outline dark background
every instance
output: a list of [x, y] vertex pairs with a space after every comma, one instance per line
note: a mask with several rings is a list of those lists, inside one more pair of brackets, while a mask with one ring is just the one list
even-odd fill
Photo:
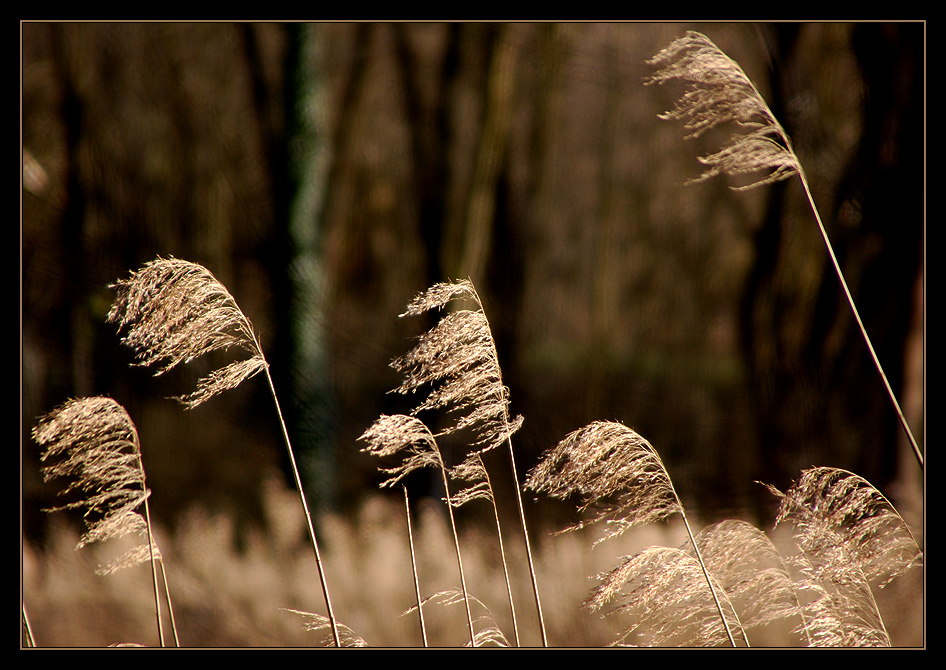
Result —
[[[397, 318], [410, 298], [436, 281], [470, 276], [481, 291], [515, 412], [526, 419], [515, 439], [520, 475], [567, 433], [597, 419], [623, 421], [657, 447], [685, 504], [708, 522], [731, 515], [769, 518], [771, 499], [757, 479], [784, 488], [807, 466], [828, 465], [854, 470], [898, 500], [922, 481], [842, 293], [798, 179], [746, 192], [731, 191], [727, 179], [683, 185], [701, 171], [697, 157], [717, 150], [730, 129], [685, 142], [682, 126], [657, 119], [681, 90], [643, 85], [650, 57], [688, 29], [702, 30], [746, 70], [790, 134], [875, 349], [921, 445], [924, 425], [923, 340], [925, 25], [921, 23], [805, 24], [438, 24], [22, 23], [21, 368], [23, 531], [38, 540], [54, 487], [42, 484], [37, 449], [28, 436], [36, 417], [71, 397], [106, 394], [124, 404], [139, 428], [155, 515], [168, 524], [194, 503], [231, 513], [242, 523], [258, 522], [260, 488], [268, 472], [287, 468], [273, 405], [261, 376], [188, 412], [166, 397], [187, 392], [216, 362], [202, 360], [158, 378], [139, 368], [105, 319], [112, 297], [107, 285], [160, 255], [202, 262], [227, 286], [261, 335], [313, 502], [346, 513], [380, 481], [376, 462], [359, 452], [358, 436], [381, 414], [407, 410], [412, 401], [388, 393], [399, 381], [389, 365], [431, 321]], [[540, 504], [529, 513], [557, 524], [563, 506]]]

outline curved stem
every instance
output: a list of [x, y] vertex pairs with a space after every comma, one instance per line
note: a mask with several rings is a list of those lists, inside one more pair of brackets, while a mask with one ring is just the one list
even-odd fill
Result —
[[521, 646], [518, 630], [517, 620], [507, 561], [505, 551], [499, 514], [491, 482], [489, 476], [482, 459], [482, 455], [478, 455], [478, 460], [483, 469], [483, 475], [489, 491], [489, 499], [491, 503], [495, 519], [499, 546], [501, 558], [510, 608], [511, 619], [516, 646], [517, 647]]
[[23, 629], [26, 639], [26, 647], [34, 647], [36, 646], [29, 621], [25, 604], [24, 602], [22, 605], [22, 621]]
[[475, 647], [475, 632], [470, 607], [460, 549], [458, 534], [449, 491], [449, 487], [447, 475], [445, 468], [442, 463], [440, 469], [445, 489], [445, 495], [452, 531], [454, 536], [459, 574], [470, 634], [471, 647]]
[[307, 503], [298, 469], [286, 426], [269, 369], [268, 364], [264, 364], [264, 368], [278, 416], [281, 429], [288, 453], [296, 488], [299, 494], [314, 552], [328, 616], [331, 625], [334, 641], [337, 648], [341, 646], [337, 623], [334, 616], [319, 549], [310, 512]]
[[[547, 638], [534, 564], [526, 521], [512, 442], [511, 438], [508, 412], [504, 409], [503, 414], [504, 428], [506, 432], [506, 442], [508, 446], [511, 470], [520, 522], [523, 535], [527, 559], [543, 646], [548, 647]], [[483, 304], [471, 280], [470, 284], [475, 300], [480, 307], [490, 333], [489, 340], [493, 359], [499, 369], [498, 354]], [[498, 383], [502, 385], [501, 378]]]
[[924, 468], [924, 457], [915, 439], [888, 380], [861, 319], [838, 262], [817, 208], [804, 173], [799, 164], [798, 173], [814, 216], [828, 251], [832, 263], [847, 300], [875, 365], [880, 375], [899, 420], [913, 450], [920, 467]]
[[[691, 543], [694, 548], [695, 553], [713, 597], [718, 612], [731, 644], [734, 648], [736, 645], [731, 630], [723, 611], [722, 606], [715, 588], [691, 529], [684, 511], [681, 504], [680, 509], [680, 513], [682, 517]], [[748, 641], [743, 630], [743, 637], [748, 647]]]
[[527, 558], [541, 634], [544, 648], [548, 646], [546, 632], [534, 565], [527, 526], [526, 525], [524, 510], [513, 451], [511, 437], [507, 437], [507, 441], [511, 463], [511, 468], [521, 526], [523, 534]]
[[411, 560], [415, 589], [419, 621], [424, 647], [428, 647], [425, 623], [423, 615], [421, 596], [414, 545], [410, 512], [408, 492], [406, 486], [402, 486], [404, 497], [409, 544], [411, 555]]
[[[736, 644], [729, 625], [724, 614], [721, 603], [706, 565], [687, 518], [682, 502], [677, 493], [667, 470], [656, 451], [652, 451], [661, 469], [666, 476], [666, 481], [675, 500], [680, 514], [683, 520], [690, 542], [693, 547], [695, 554], [713, 598], [722, 623], [732, 646], [736, 647]], [[750, 646], [743, 630], [743, 638], [747, 647]]]
[[[157, 573], [156, 557], [154, 551], [155, 545], [153, 536], [148, 503], [146, 491], [144, 499], [144, 509], [149, 547], [150, 561], [153, 579], [153, 590], [155, 606], [155, 610], [160, 646], [165, 647], [164, 635], [160, 604], [160, 597]], [[143, 472], [143, 466], [139, 453], [138, 458], [139, 469]]]

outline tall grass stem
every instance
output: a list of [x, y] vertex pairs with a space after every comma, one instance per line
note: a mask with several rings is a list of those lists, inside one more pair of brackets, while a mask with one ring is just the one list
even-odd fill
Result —
[[406, 486], [402, 486], [404, 495], [405, 511], [409, 545], [411, 556], [412, 571], [415, 590], [419, 621], [419, 625], [423, 641], [423, 646], [428, 648], [428, 641], [422, 607], [421, 593], [420, 589], [413, 535], [408, 492]]
[[816, 207], [804, 170], [799, 166], [798, 174], [827, 250], [834, 269], [857, 324], [876, 368], [882, 380], [890, 400], [896, 412], [901, 426], [909, 442], [920, 467], [924, 468], [925, 461], [924, 456], [914, 436], [876, 353], [858, 311], [843, 274], [817, 207]]
[[314, 529], [313, 523], [286, 425], [268, 366], [264, 368], [269, 387], [273, 398], [283, 437], [286, 446], [297, 491], [298, 491], [315, 557], [321, 586], [333, 637], [336, 647], [341, 647], [341, 642], [337, 622], [335, 618], [318, 543]]

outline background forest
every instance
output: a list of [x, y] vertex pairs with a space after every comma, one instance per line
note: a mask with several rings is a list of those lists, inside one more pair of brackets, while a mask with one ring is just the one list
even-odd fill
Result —
[[[71, 397], [109, 394], [126, 408], [139, 429], [154, 516], [170, 536], [222, 536], [235, 552], [250, 552], [260, 536], [281, 547], [276, 509], [290, 481], [268, 391], [258, 379], [190, 412], [166, 398], [188, 391], [214, 364], [200, 360], [157, 378], [137, 367], [106, 318], [113, 295], [107, 286], [160, 255], [202, 263], [225, 284], [257, 328], [299, 453], [306, 487], [337, 547], [389, 522], [376, 462], [357, 439], [380, 414], [408, 411], [410, 400], [388, 392], [400, 383], [390, 366], [432, 322], [397, 318], [415, 295], [437, 281], [471, 277], [492, 325], [513, 411], [525, 418], [516, 444], [523, 472], [570, 431], [598, 419], [623, 421], [657, 447], [685, 504], [705, 523], [740, 516], [769, 529], [775, 502], [758, 480], [785, 489], [803, 468], [823, 465], [853, 470], [883, 491], [916, 529], [923, 526], [923, 479], [846, 303], [797, 179], [740, 193], [726, 177], [687, 186], [728, 134], [727, 128], [685, 142], [685, 128], [659, 119], [681, 90], [643, 85], [652, 55], [690, 29], [703, 31], [746, 70], [792, 138], [869, 335], [919, 443], [924, 444], [925, 23], [417, 23], [22, 23], [21, 132], [24, 159], [21, 209], [21, 477], [25, 599], [39, 621], [57, 622], [83, 599], [56, 600], [49, 579], [64, 529], [40, 510], [53, 504], [56, 489], [42, 482], [38, 449], [29, 436], [37, 417]], [[234, 629], [201, 630], [198, 645], [299, 644], [306, 640], [265, 630], [247, 594], [233, 599], [247, 620]], [[537, 542], [576, 513], [565, 505], [528, 500]], [[51, 644], [109, 644], [104, 623], [101, 631], [43, 630]], [[439, 494], [435, 478], [410, 480], [416, 499]], [[580, 635], [572, 621], [558, 637], [589, 645], [608, 641]], [[276, 607], [317, 608], [315, 604], [287, 602]], [[238, 570], [218, 557], [218, 570]], [[117, 615], [96, 605], [102, 620]]]

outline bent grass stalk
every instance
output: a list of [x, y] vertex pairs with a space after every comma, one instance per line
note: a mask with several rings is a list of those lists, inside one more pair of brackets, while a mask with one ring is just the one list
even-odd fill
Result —
[[[458, 533], [454, 516], [447, 470], [435, 437], [424, 423], [415, 417], [403, 415], [383, 415], [359, 438], [369, 444], [362, 450], [379, 457], [388, 457], [405, 450], [409, 453], [399, 466], [381, 469], [391, 477], [382, 483], [380, 487], [388, 487], [396, 484], [413, 471], [422, 467], [434, 467], [440, 472], [444, 487], [448, 512], [454, 539], [460, 581], [463, 599], [465, 603], [471, 645], [475, 646], [476, 636], [469, 600], [462, 560]], [[417, 606], [420, 611], [421, 602]]]
[[[88, 530], [81, 537], [76, 550], [91, 543], [133, 534], [146, 535], [148, 544], [134, 547], [95, 572], [105, 575], [149, 561], [151, 565], [158, 634], [161, 646], [165, 646], [164, 624], [162, 620], [157, 570], [160, 566], [175, 645], [180, 646], [162, 555], [154, 540], [148, 505], [151, 491], [147, 488], [137, 428], [125, 409], [116, 400], [99, 396], [69, 400], [42, 417], [32, 431], [33, 439], [45, 448], [40, 460], [48, 464], [43, 469], [44, 482], [60, 477], [72, 479], [59, 495], [80, 491], [84, 494], [79, 500], [47, 510], [51, 512], [81, 508]], [[136, 511], [140, 506], [144, 509], [144, 517]]]
[[771, 486], [766, 486], [780, 501], [776, 524], [790, 522], [795, 530], [795, 538], [801, 552], [796, 561], [804, 576], [803, 587], [815, 594], [805, 626], [814, 646], [890, 646], [891, 642], [870, 585], [872, 580], [882, 588], [923, 560], [923, 555], [909, 527], [886, 497], [862, 477], [838, 468], [818, 467], [803, 471], [802, 476], [784, 493]]
[[455, 495], [450, 503], [458, 507], [472, 500], [483, 499], [489, 502], [493, 510], [503, 572], [505, 579], [515, 646], [520, 646], [517, 620], [512, 590], [498, 510], [496, 504], [492, 485], [481, 454], [477, 453], [472, 455], [452, 470], [452, 475], [458, 479], [475, 482]]
[[428, 641], [425, 622], [421, 602], [421, 592], [419, 578], [417, 570], [417, 562], [415, 550], [408, 492], [406, 486], [401, 485], [404, 495], [406, 522], [408, 534], [408, 541], [410, 550], [412, 571], [418, 615], [420, 629], [424, 648], [428, 647]]
[[771, 111], [761, 94], [739, 65], [703, 34], [691, 30], [684, 36], [674, 41], [647, 62], [652, 66], [662, 66], [644, 82], [649, 85], [681, 80], [689, 86], [673, 109], [659, 116], [666, 120], [681, 120], [690, 133], [686, 138], [694, 138], [719, 125], [732, 122], [750, 132], [735, 134], [719, 152], [698, 159], [707, 167], [701, 176], [691, 181], [698, 182], [723, 174], [736, 176], [763, 173], [748, 184], [734, 188], [744, 190], [798, 176], [846, 299], [901, 425], [921, 468], [924, 464], [924, 457], [896, 398], [856, 307], [815, 202], [804, 170], [787, 133]]
[[[704, 561], [681, 502], [657, 452], [645, 439], [621, 423], [597, 421], [569, 434], [555, 447], [546, 452], [527, 478], [525, 489], [545, 493], [553, 498], [563, 499], [576, 496], [580, 499], [579, 510], [584, 512], [593, 506], [600, 507], [592, 519], [580, 522], [560, 532], [576, 530], [587, 525], [604, 521], [610, 528], [595, 544], [620, 534], [638, 524], [660, 521], [677, 512], [681, 515], [696, 559], [711, 594], [720, 620], [731, 645], [737, 646], [716, 587]], [[600, 607], [607, 599], [602, 593], [615, 594], [621, 580], [625, 580], [639, 565], [633, 560], [626, 560], [606, 578], [607, 586], [589, 602]], [[665, 551], [657, 559], [667, 570], [672, 563], [677, 569], [684, 570], [678, 557], [669, 557]]]
[[189, 410], [264, 370], [275, 406], [312, 545], [329, 620], [336, 646], [341, 644], [315, 531], [290, 440], [269, 368], [253, 326], [226, 288], [209, 270], [198, 264], [173, 258], [158, 258], [110, 287], [118, 293], [106, 319], [126, 331], [121, 342], [135, 351], [137, 366], [157, 366], [156, 376], [208, 353], [233, 347], [249, 355], [214, 371], [198, 381], [197, 390], [175, 398]]
[[[794, 583], [782, 556], [765, 533], [747, 522], [735, 519], [728, 519], [703, 529], [696, 538], [708, 568], [739, 612], [739, 618], [747, 630], [767, 625], [777, 620], [797, 616], [801, 621], [800, 629], [805, 633], [809, 647], [812, 642], [804, 612]], [[690, 552], [688, 544], [682, 550]]]
[[21, 607], [22, 619], [23, 634], [26, 640], [26, 646], [31, 648], [36, 646], [36, 644], [29, 621], [25, 603], [22, 603]]
[[454, 424], [438, 434], [448, 434], [466, 428], [473, 430], [473, 450], [467, 457], [493, 449], [506, 442], [519, 517], [543, 647], [548, 645], [544, 620], [511, 436], [521, 427], [523, 418], [510, 419], [508, 389], [504, 386], [495, 343], [482, 302], [472, 282], [468, 279], [435, 284], [415, 297], [401, 316], [417, 316], [432, 310], [438, 310], [455, 300], [471, 300], [476, 306], [476, 310], [456, 310], [444, 316], [436, 326], [421, 336], [414, 349], [392, 362], [392, 367], [404, 374], [404, 381], [396, 391], [404, 394], [414, 392], [426, 384], [432, 385], [427, 398], [413, 410], [414, 414], [426, 410], [448, 408], [461, 414]]

